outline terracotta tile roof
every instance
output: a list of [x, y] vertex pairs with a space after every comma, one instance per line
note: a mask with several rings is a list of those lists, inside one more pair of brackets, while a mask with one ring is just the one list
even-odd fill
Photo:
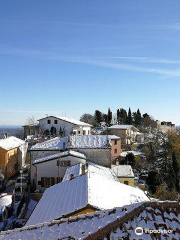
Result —
[[[16, 240], [24, 240], [28, 239], [35, 240], [47, 240], [78, 239], [91, 240], [104, 239], [102, 240], [111, 239], [147, 239], [175, 239], [179, 240], [180, 232], [180, 207], [178, 202], [146, 202], [144, 203], [139, 203], [109, 210], [101, 211], [76, 217], [48, 222], [49, 223], [40, 224], [33, 226], [2, 232], [1, 232], [0, 236], [3, 240], [7, 240], [11, 239]], [[163, 230], [172, 230], [172, 233], [144, 233], [141, 235], [136, 235], [135, 230], [138, 226], [144, 229]]]

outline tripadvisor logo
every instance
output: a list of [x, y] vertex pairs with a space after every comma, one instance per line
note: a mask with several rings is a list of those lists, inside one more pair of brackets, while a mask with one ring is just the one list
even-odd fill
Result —
[[135, 230], [136, 235], [142, 235], [143, 233], [143, 228], [139, 227], [138, 226]]

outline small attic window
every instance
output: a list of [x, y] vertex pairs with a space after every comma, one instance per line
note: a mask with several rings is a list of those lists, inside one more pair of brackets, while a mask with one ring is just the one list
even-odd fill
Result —
[[51, 120], [47, 120], [47, 123], [50, 124], [51, 124]]
[[58, 120], [54, 120], [54, 124], [57, 124], [58, 122]]

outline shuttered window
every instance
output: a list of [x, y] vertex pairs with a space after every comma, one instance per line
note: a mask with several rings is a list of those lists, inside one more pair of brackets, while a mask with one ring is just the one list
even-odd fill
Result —
[[54, 185], [55, 185], [55, 177], [51, 177], [51, 186]]
[[41, 177], [41, 187], [44, 187], [44, 183], [45, 181], [44, 177]]

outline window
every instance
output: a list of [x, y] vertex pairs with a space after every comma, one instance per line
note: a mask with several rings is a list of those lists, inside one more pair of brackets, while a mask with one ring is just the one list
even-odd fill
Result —
[[114, 140], [114, 145], [117, 145], [117, 140]]
[[78, 131], [78, 134], [80, 134], [80, 131]]
[[58, 120], [54, 120], [54, 124], [58, 124]]
[[124, 181], [124, 184], [129, 185], [129, 182], [128, 181]]
[[60, 164], [60, 166], [64, 167], [71, 166], [71, 162], [69, 161], [61, 161]]
[[47, 120], [47, 123], [50, 124], [51, 124], [51, 120]]
[[84, 129], [83, 131], [83, 135], [86, 135], [86, 131]]
[[41, 181], [38, 181], [38, 185], [42, 186], [41, 185]]
[[63, 178], [57, 177], [57, 181], [56, 179], [57, 183], [58, 183], [62, 182]]
[[44, 181], [45, 185], [44, 183], [45, 187], [50, 187], [51, 185], [51, 178], [45, 178], [45, 183]]
[[114, 149], [114, 153], [116, 154], [117, 153], [117, 149]]

